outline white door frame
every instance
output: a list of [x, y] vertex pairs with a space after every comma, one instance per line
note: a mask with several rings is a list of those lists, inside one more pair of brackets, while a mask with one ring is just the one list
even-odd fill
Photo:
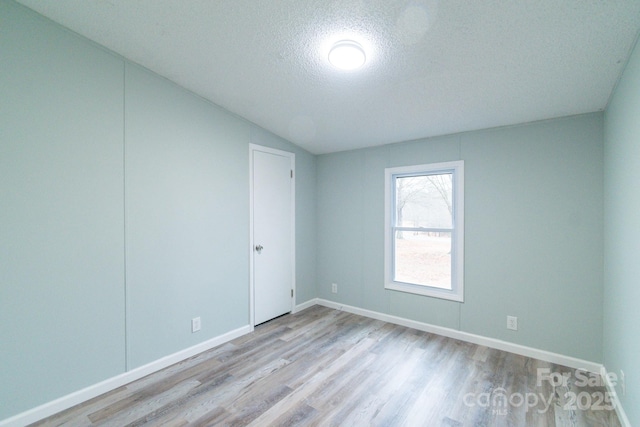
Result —
[[291, 235], [292, 258], [291, 262], [292, 268], [291, 275], [292, 279], [293, 297], [291, 300], [291, 311], [293, 312], [295, 305], [296, 292], [295, 259], [295, 179], [295, 154], [290, 152], [280, 150], [249, 143], [250, 159], [250, 240], [249, 249], [250, 269], [249, 280], [250, 278], [249, 297], [249, 309], [250, 317], [249, 322], [252, 332], [255, 325], [254, 321], [255, 309], [254, 259], [255, 253], [254, 249], [255, 245], [254, 238], [254, 211], [253, 164], [254, 152], [259, 151], [267, 153], [289, 157], [292, 172], [291, 187], [291, 224], [290, 237]]

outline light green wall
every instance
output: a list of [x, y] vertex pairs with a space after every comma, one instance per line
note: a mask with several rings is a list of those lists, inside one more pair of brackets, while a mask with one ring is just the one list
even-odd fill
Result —
[[[127, 64], [125, 82], [126, 200], [127, 332], [129, 369], [133, 368], [247, 324], [249, 320], [249, 250], [249, 189], [248, 142], [296, 153], [296, 225], [297, 231], [296, 260], [297, 301], [303, 302], [315, 297], [315, 158], [307, 152], [199, 98], [137, 66]], [[190, 318], [201, 316], [202, 332], [192, 335]]]
[[87, 43], [10, 3], [0, 1], [0, 226], [0, 419], [120, 373], [124, 370], [124, 227], [122, 187], [123, 183], [123, 61]]
[[[329, 300], [597, 362], [602, 362], [602, 260], [603, 196], [602, 113], [423, 140], [328, 155], [318, 156], [318, 296]], [[385, 290], [383, 283], [384, 249], [383, 245], [384, 167], [458, 160], [465, 160], [465, 303], [461, 303]], [[519, 331], [506, 330], [506, 315], [519, 316]], [[338, 294], [330, 293], [330, 284], [336, 282], [340, 288]]]
[[[138, 67], [127, 64], [125, 78], [125, 132], [126, 267], [128, 368], [134, 368], [245, 325], [249, 323], [249, 251], [249, 187], [248, 156], [249, 124], [233, 117], [203, 100]], [[201, 316], [202, 331], [191, 334], [191, 320]]]
[[[249, 142], [296, 152], [297, 174], [296, 181], [297, 283], [298, 303], [315, 297], [315, 156], [210, 103], [64, 29], [12, 1], [0, 0], [0, 249], [0, 416], [1, 420], [247, 324], [249, 320]], [[190, 318], [202, 317], [202, 331], [190, 333]]]
[[620, 375], [620, 370], [624, 370], [626, 383], [626, 396], [622, 392], [620, 385], [616, 390], [632, 426], [640, 424], [640, 350], [640, 341], [637, 328], [640, 323], [640, 263], [637, 258], [640, 252], [640, 49], [637, 45], [610, 102], [605, 117], [605, 264], [604, 291], [604, 363], [609, 372]]

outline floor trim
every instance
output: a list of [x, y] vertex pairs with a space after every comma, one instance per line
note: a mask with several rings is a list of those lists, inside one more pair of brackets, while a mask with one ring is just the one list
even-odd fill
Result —
[[412, 320], [330, 301], [318, 298], [304, 304], [305, 308], [314, 304], [352, 313], [379, 320], [412, 328], [500, 350], [506, 351], [552, 363], [557, 364], [598, 374], [603, 378], [622, 427], [632, 427], [617, 394], [615, 387], [609, 380], [605, 366], [597, 363], [551, 352], [465, 332]]
[[425, 323], [404, 318], [347, 305], [319, 298], [314, 301], [319, 305], [360, 315], [375, 319], [424, 331], [500, 350], [506, 351], [528, 357], [594, 373], [601, 374], [602, 364], [597, 363], [538, 349], [483, 336], [448, 328]]
[[215, 347], [251, 332], [252, 328], [246, 325], [196, 345], [169, 355], [145, 365], [95, 384], [62, 397], [0, 421], [0, 427], [21, 427], [35, 422], [67, 409], [136, 380]]
[[296, 305], [293, 310], [292, 313], [296, 313], [303, 310], [313, 306], [315, 305], [319, 305], [318, 300], [318, 298], [314, 298], [303, 303]]
[[608, 372], [603, 365], [601, 373], [601, 377], [605, 380], [604, 381], [607, 391], [612, 398], [612, 403], [614, 406], [617, 415], [620, 422], [623, 427], [631, 427], [631, 423], [626, 414], [619, 399], [615, 386], [611, 381], [608, 375], [607, 376]]
[[[615, 388], [607, 378], [605, 367], [601, 364], [491, 338], [382, 313], [319, 298], [315, 298], [294, 306], [293, 314], [315, 305], [319, 305], [367, 317], [448, 337], [553, 363], [584, 370], [602, 375], [605, 380], [608, 391], [612, 393], [617, 414], [623, 426], [630, 427], [629, 421], [616, 393]], [[251, 332], [251, 326], [247, 325], [155, 361], [39, 406], [1, 421], [0, 427], [19, 427], [35, 422], [134, 381], [176, 363]]]
[[319, 298], [316, 298], [295, 307], [297, 312], [314, 305], [319, 305], [379, 320], [420, 330], [500, 350], [506, 351], [552, 363], [599, 374], [603, 379], [610, 396], [619, 420], [623, 427], [632, 427], [620, 401], [614, 386], [607, 375], [607, 371], [604, 365], [576, 358], [491, 338], [412, 320], [335, 302]]

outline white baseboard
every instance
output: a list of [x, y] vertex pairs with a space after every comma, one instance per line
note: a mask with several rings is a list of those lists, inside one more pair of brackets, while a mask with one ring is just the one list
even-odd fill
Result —
[[293, 313], [296, 313], [303, 310], [313, 306], [315, 305], [319, 305], [319, 300], [318, 298], [314, 298], [312, 299], [307, 301], [303, 303], [299, 304], [294, 307]]
[[344, 311], [387, 322], [464, 341], [537, 359], [569, 367], [599, 374], [601, 374], [602, 364], [592, 362], [525, 346], [444, 327], [429, 324], [395, 316], [338, 303], [332, 301], [321, 299], [317, 299], [317, 304], [331, 308]]
[[619, 399], [615, 386], [611, 381], [608, 375], [607, 376], [608, 372], [603, 365], [601, 372], [601, 376], [604, 380], [607, 390], [612, 399], [611, 403], [614, 407], [619, 420], [622, 427], [631, 427], [631, 423], [626, 414]]
[[[343, 304], [318, 298], [312, 301], [319, 305], [383, 321], [472, 343], [501, 350], [576, 369], [583, 370], [597, 374], [603, 378], [620, 422], [623, 427], [631, 427], [631, 424], [622, 406], [615, 389], [609, 378], [605, 367], [601, 364], [542, 350], [503, 341], [439, 326], [429, 324]], [[306, 306], [313, 305], [310, 300]]]
[[[601, 364], [491, 338], [412, 320], [339, 303], [319, 298], [315, 298], [294, 306], [293, 314], [315, 305], [319, 305], [427, 332], [525, 356], [576, 369], [584, 370], [602, 375], [605, 379], [608, 389], [614, 397], [616, 411], [623, 426], [630, 427], [629, 421], [615, 393], [615, 388], [604, 374], [606, 370]], [[253, 331], [251, 326], [247, 325], [202, 343], [157, 360], [153, 362], [37, 407], [7, 419], [0, 421], [0, 427], [19, 427], [35, 422], [134, 381], [152, 373]]]
[[21, 427], [38, 421], [105, 393], [191, 357], [251, 332], [252, 328], [247, 325], [196, 345], [164, 357], [145, 365], [90, 386], [6, 419], [0, 421], [0, 427]]

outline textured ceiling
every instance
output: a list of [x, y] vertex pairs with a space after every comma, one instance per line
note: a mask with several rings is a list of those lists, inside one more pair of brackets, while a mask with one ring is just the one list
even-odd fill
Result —
[[[18, 0], [23, 4], [227, 109], [315, 153], [326, 153], [446, 134], [603, 110], [628, 58], [640, 27], [640, 0], [333, 0]], [[345, 37], [358, 41], [367, 49], [368, 61], [359, 71], [336, 71], [326, 60], [330, 44]]]

